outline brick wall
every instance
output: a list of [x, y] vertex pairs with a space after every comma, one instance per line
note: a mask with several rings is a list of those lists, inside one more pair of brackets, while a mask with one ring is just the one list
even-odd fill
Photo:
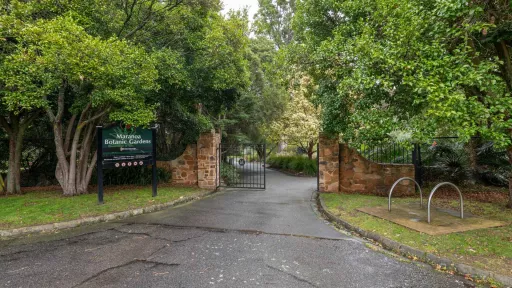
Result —
[[[319, 144], [319, 192], [326, 192], [360, 193], [365, 194], [387, 196], [393, 183], [400, 178], [405, 177], [409, 177], [414, 178], [414, 165], [392, 164], [381, 164], [375, 163], [366, 159], [355, 150], [344, 144], [340, 145], [337, 139], [330, 139], [324, 135], [320, 135]], [[393, 195], [399, 196], [414, 195], [415, 188], [413, 181], [402, 181], [394, 190]]]

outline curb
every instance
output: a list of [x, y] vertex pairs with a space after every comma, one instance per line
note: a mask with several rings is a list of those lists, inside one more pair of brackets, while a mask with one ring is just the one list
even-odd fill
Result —
[[318, 192], [315, 192], [316, 203], [319, 211], [327, 220], [335, 225], [357, 233], [358, 234], [364, 237], [375, 241], [381, 244], [386, 249], [401, 255], [406, 256], [413, 255], [423, 262], [432, 265], [439, 265], [445, 268], [453, 268], [457, 274], [464, 276], [468, 274], [476, 276], [480, 278], [492, 278], [503, 284], [507, 287], [512, 287], [512, 277], [499, 274], [489, 271], [477, 268], [464, 264], [455, 263], [451, 260], [405, 245], [385, 237], [381, 236], [376, 233], [364, 230], [341, 219], [332, 214], [325, 209], [325, 205]]
[[105, 222], [124, 219], [133, 216], [159, 211], [167, 208], [176, 206], [204, 198], [219, 191], [213, 191], [202, 193], [190, 196], [183, 197], [173, 201], [161, 204], [158, 204], [142, 208], [133, 209], [127, 211], [80, 219], [63, 222], [34, 226], [25, 227], [8, 230], [0, 230], [0, 237], [12, 237], [35, 233], [43, 233], [52, 232], [65, 229], [74, 228], [79, 226], [92, 224], [101, 222]]

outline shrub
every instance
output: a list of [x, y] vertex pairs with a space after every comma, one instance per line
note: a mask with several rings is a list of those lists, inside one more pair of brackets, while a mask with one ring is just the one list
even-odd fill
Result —
[[282, 169], [291, 171], [295, 173], [298, 173], [310, 176], [316, 176], [318, 169], [316, 159], [308, 159], [307, 157], [299, 156], [271, 156], [267, 162], [271, 168]]
[[430, 182], [448, 181], [460, 184], [469, 180], [473, 181], [477, 181], [487, 185], [504, 186], [508, 186], [508, 177], [512, 171], [505, 151], [501, 149], [497, 149], [492, 142], [478, 143], [478, 148], [476, 148], [477, 158], [476, 169], [472, 169], [467, 149], [463, 143], [457, 142], [453, 143], [446, 141], [448, 143], [443, 143], [431, 146], [424, 150], [422, 157], [423, 166], [422, 168], [425, 181]]
[[[104, 170], [104, 185], [138, 185], [142, 186], [152, 184], [152, 168], [148, 166], [146, 167], [128, 167], [120, 169], [108, 169]], [[165, 169], [161, 168], [157, 168], [157, 174], [158, 182], [161, 183], [169, 182], [171, 178], [171, 172]], [[92, 183], [97, 183], [97, 173], [94, 173], [93, 175]]]
[[220, 168], [220, 172], [221, 178], [224, 182], [225, 184], [230, 185], [230, 184], [238, 182], [240, 180], [240, 176], [238, 171], [236, 167], [226, 162], [223, 162]]

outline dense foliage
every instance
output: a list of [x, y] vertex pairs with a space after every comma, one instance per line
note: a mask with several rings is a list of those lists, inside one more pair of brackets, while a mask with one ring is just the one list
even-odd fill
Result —
[[279, 155], [275, 155], [270, 157], [267, 161], [270, 167], [284, 170], [289, 171], [296, 174], [309, 176], [313, 176], [317, 175], [318, 171], [318, 167], [315, 159], [310, 159], [300, 155], [294, 156]]
[[[278, 52], [275, 48], [273, 42], [263, 37], [257, 37], [250, 40], [249, 48], [247, 52], [247, 58], [249, 62], [251, 84], [247, 90], [241, 93], [240, 97], [235, 105], [228, 111], [222, 115], [218, 122], [223, 129], [224, 143], [236, 144], [247, 143], [264, 143], [267, 139], [266, 134], [261, 131], [260, 127], [279, 118], [285, 109], [288, 100], [286, 91], [279, 81], [276, 70], [277, 65], [276, 60]], [[261, 157], [263, 151], [258, 151]]]
[[311, 93], [314, 86], [309, 77], [305, 76], [299, 76], [297, 80], [292, 82], [289, 92], [291, 98], [288, 102], [282, 114], [273, 121], [267, 121], [267, 124], [261, 127], [263, 133], [270, 142], [275, 143], [282, 142], [300, 146], [307, 154], [310, 159], [315, 151], [320, 125], [320, 111], [319, 107], [315, 107], [307, 98]]
[[[137, 186], [151, 185], [152, 181], [152, 167], [129, 167], [124, 169], [116, 169], [106, 170], [103, 176], [104, 185], [139, 185]], [[161, 168], [157, 168], [157, 178], [159, 183], [165, 183], [169, 181], [171, 177], [171, 173], [166, 169]], [[93, 184], [97, 184], [97, 180], [94, 176], [91, 181]]]
[[[347, 141], [388, 137], [404, 142], [417, 142], [440, 135], [458, 136], [467, 141], [473, 136], [480, 136], [493, 142], [496, 147], [506, 147], [512, 164], [512, 127], [511, 66], [512, 16], [509, 1], [501, 0], [484, 1], [354, 0], [337, 1], [327, 0], [303, 0], [297, 2], [294, 21], [296, 44], [301, 55], [308, 55], [307, 61], [296, 62], [312, 76], [318, 85], [315, 101], [322, 105], [323, 131], [333, 134], [340, 134]], [[512, 181], [510, 181], [511, 199], [512, 206]]]
[[[53, 139], [56, 158], [55, 176], [67, 195], [86, 193], [95, 165], [95, 126], [118, 121], [139, 126], [159, 124], [159, 149], [165, 160], [180, 155], [187, 144], [195, 141], [200, 132], [220, 127], [219, 118], [234, 109], [242, 94], [248, 90], [251, 82], [248, 55], [249, 37], [247, 18], [244, 14], [232, 12], [225, 16], [220, 13], [222, 7], [220, 1], [172, 0], [147, 0], [27, 1], [11, 0], [2, 2], [0, 17], [0, 123], [9, 142], [9, 163], [6, 188], [8, 193], [20, 193], [20, 171], [30, 171], [30, 165], [22, 167], [22, 159], [26, 153], [22, 146], [26, 132], [31, 135], [36, 123], [46, 122], [52, 127], [44, 135]], [[39, 154], [34, 152], [32, 160], [37, 160]]]
[[225, 162], [223, 162], [220, 167], [220, 175], [222, 182], [226, 184], [227, 185], [234, 185], [238, 182], [240, 181], [240, 175], [236, 167], [233, 165], [229, 163]]

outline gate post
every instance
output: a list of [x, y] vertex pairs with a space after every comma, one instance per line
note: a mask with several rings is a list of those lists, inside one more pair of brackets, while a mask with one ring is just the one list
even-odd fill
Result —
[[422, 166], [421, 159], [421, 152], [420, 145], [418, 144], [414, 144], [414, 148], [412, 158], [414, 166], [415, 174], [415, 181], [420, 185], [418, 186], [423, 186], [422, 178], [422, 174], [421, 167]]
[[338, 139], [332, 139], [321, 133], [319, 137], [318, 152], [317, 151], [318, 163], [318, 174], [319, 172], [318, 180], [319, 192], [339, 192], [340, 176], [340, 164], [339, 143]]
[[316, 191], [319, 192], [320, 192], [320, 145], [321, 144], [317, 143], [317, 162], [316, 160], [317, 167], [317, 171], [316, 175], [317, 181], [317, 187]]
[[219, 168], [218, 165], [218, 155], [217, 150], [220, 143], [220, 134], [210, 131], [212, 132], [202, 133], [200, 136], [197, 146], [197, 162], [198, 184], [199, 188], [208, 189], [216, 189], [218, 180], [221, 178], [217, 176]]

